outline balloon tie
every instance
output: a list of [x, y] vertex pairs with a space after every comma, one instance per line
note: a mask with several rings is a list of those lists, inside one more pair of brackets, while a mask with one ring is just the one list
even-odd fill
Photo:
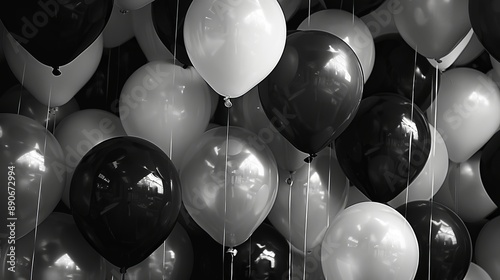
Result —
[[186, 69], [190, 66], [187, 64], [183, 64], [182, 68], [185, 69]]
[[120, 9], [120, 11], [119, 12], [124, 15], [129, 13], [130, 11], [126, 9]]
[[121, 280], [125, 280], [126, 269], [127, 271], [126, 267], [122, 267], [121, 269], [120, 267], [121, 279]]
[[311, 154], [303, 160], [306, 162], [307, 163], [311, 163], [313, 159], [318, 155], [314, 153], [312, 154]]
[[233, 104], [231, 103], [233, 102], [231, 102], [229, 97], [225, 97], [224, 100], [224, 104], [226, 108], [231, 108]]
[[53, 68], [52, 74], [55, 76], [60, 76], [62, 74], [58, 66], [54, 67]]

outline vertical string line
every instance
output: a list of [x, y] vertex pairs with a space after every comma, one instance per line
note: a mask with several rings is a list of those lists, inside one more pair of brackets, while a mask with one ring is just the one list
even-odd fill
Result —
[[[227, 204], [227, 183], [228, 175], [227, 177], [228, 169], [228, 157], [229, 139], [230, 117], [230, 106], [226, 108], [228, 109], [226, 124], [226, 136], [225, 157], [225, 162], [224, 183], [224, 211], [223, 232], [223, 249], [222, 247], [223, 253], [222, 257], [223, 271], [223, 280], [224, 278], [225, 257], [226, 237], [226, 226]], [[231, 280], [232, 280], [232, 270], [233, 268], [231, 266]]]
[[292, 207], [291, 209], [292, 203], [292, 187], [293, 183], [292, 172], [290, 172], [290, 176], [288, 181], [286, 182], [289, 186], [288, 201], [288, 230], [289, 250], [289, 254], [288, 259], [289, 261], [288, 278], [290, 280], [292, 279], [292, 251], [293, 250], [291, 240], [292, 240], [291, 221], [291, 213]]
[[24, 61], [22, 77], [21, 82], [21, 90], [18, 103], [17, 113], [19, 116], [21, 107], [22, 101], [22, 97], [24, 90], [25, 71], [26, 69], [26, 61]]
[[307, 247], [307, 236], [308, 220], [309, 200], [309, 196], [310, 186], [309, 188], [310, 183], [311, 163], [312, 159], [308, 161], [308, 174], [307, 178], [306, 195], [305, 215], [304, 230], [304, 235], [303, 254], [303, 258], [304, 256], [303, 263], [303, 280], [307, 279], [306, 278], [306, 267]]

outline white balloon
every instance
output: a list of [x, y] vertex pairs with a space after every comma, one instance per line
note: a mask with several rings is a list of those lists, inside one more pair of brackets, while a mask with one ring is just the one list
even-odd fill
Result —
[[134, 33], [132, 21], [132, 13], [124, 12], [115, 4], [112, 9], [110, 17], [103, 31], [104, 47], [107, 48], [113, 48], [121, 45], [134, 37]]

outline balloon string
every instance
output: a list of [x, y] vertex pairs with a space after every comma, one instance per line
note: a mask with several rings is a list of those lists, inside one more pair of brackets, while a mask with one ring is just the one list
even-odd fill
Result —
[[330, 207], [329, 209], [330, 204], [331, 186], [331, 178], [332, 158], [332, 154], [333, 144], [332, 146], [327, 148], [329, 148], [329, 158], [328, 175], [327, 194], [327, 204], [326, 208], [327, 214], [327, 228], [329, 227], [330, 217]]
[[[108, 100], [109, 86], [110, 80], [110, 75], [111, 55], [111, 49], [109, 49], [108, 57], [107, 68], [107, 72], [106, 77], [107, 75], [106, 84], [106, 90], [104, 103], [106, 106], [106, 101]], [[119, 70], [119, 67], [118, 68]]]
[[303, 267], [304, 265], [303, 272], [303, 280], [307, 279], [306, 278], [306, 267], [307, 247], [307, 234], [308, 222], [309, 194], [310, 186], [309, 188], [310, 183], [311, 163], [309, 160], [308, 165], [308, 174], [307, 178], [306, 195], [305, 215], [304, 232], [303, 254], [304, 257], [303, 262]]
[[22, 77], [21, 82], [21, 92], [19, 97], [17, 113], [19, 116], [20, 112], [22, 100], [22, 96], [24, 91], [24, 84], [25, 74], [26, 66], [26, 62], [24, 62], [23, 69]]
[[[223, 254], [222, 258], [223, 270], [223, 280], [224, 278], [225, 257], [226, 237], [226, 226], [227, 204], [227, 183], [228, 177], [227, 179], [228, 167], [228, 158], [229, 138], [230, 116], [230, 107], [226, 106], [227, 108], [226, 132], [226, 138], [225, 157], [225, 161], [224, 184], [224, 210], [223, 233], [223, 238], [222, 236], [223, 244]], [[224, 104], [229, 105], [230, 103], [231, 102], [227, 102]], [[228, 97], [225, 101], [229, 101]], [[232, 272], [232, 266], [231, 268], [231, 274]]]
[[[179, 9], [179, 0], [177, 0], [176, 11], [176, 20], [175, 25], [174, 42], [174, 51], [173, 55], [174, 61], [174, 65], [176, 65], [177, 56], [177, 47], [178, 33]], [[174, 72], [174, 77], [175, 75], [175, 70]]]
[[308, 0], [308, 18], [307, 16], [308, 23], [308, 27], [310, 27], [311, 10], [311, 0]]
[[292, 271], [292, 250], [293, 250], [291, 241], [292, 239], [291, 221], [292, 191], [293, 180], [292, 176], [293, 172], [290, 172], [290, 175], [286, 182], [289, 186], [288, 201], [288, 230], [289, 250], [289, 254], [288, 258], [289, 262], [288, 277], [288, 279], [291, 279]]

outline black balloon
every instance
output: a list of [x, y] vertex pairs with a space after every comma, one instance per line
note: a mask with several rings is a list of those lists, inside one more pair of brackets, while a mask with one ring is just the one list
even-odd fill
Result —
[[500, 48], [497, 47], [500, 45], [500, 33], [498, 32], [500, 29], [500, 2], [496, 0], [477, 0], [475, 1], [469, 1], [469, 18], [474, 32], [483, 46], [489, 53], [494, 58], [498, 61], [500, 61]]
[[361, 98], [364, 79], [360, 63], [352, 49], [346, 43], [336, 36], [326, 32], [309, 30], [291, 32], [287, 37], [285, 48], [281, 58], [274, 70], [258, 85], [260, 99], [264, 110], [267, 116], [276, 129], [299, 150], [312, 155], [320, 151], [333, 141], [351, 122], [359, 105]]
[[67, 0], [63, 1], [57, 0], [38, 1], [26, 0], [10, 1], [0, 9], [0, 17], [5, 27], [22, 46], [34, 57], [42, 63], [56, 69], [72, 61], [93, 43], [102, 32], [111, 14], [113, 0]]
[[498, 206], [500, 205], [500, 186], [499, 188], [500, 180], [500, 130], [494, 134], [484, 146], [481, 154], [480, 163], [480, 174], [481, 180], [486, 191], [488, 195], [494, 203]]
[[180, 181], [175, 167], [168, 157], [158, 147], [147, 141], [139, 138], [124, 136], [110, 139], [100, 143], [88, 152], [82, 159], [75, 170], [71, 183], [70, 198], [72, 214], [79, 229], [90, 244], [105, 258], [114, 265], [124, 269], [137, 264], [149, 256], [168, 237], [174, 226], [180, 209], [181, 201]]
[[151, 14], [153, 23], [157, 34], [161, 41], [165, 46], [175, 57], [179, 61], [183, 64], [188, 66], [192, 66], [192, 64], [187, 53], [185, 45], [183, 32], [185, 19], [188, 9], [192, 2], [192, 0], [156, 0], [152, 2]]
[[418, 240], [419, 248], [419, 264], [415, 280], [453, 280], [464, 279], [472, 259], [472, 243], [468, 230], [466, 226], [456, 213], [442, 205], [434, 202], [426, 201], [415, 201], [401, 206], [396, 209], [404, 216], [412, 227]]
[[421, 110], [404, 97], [394, 94], [377, 94], [362, 100], [355, 118], [349, 126], [335, 141], [335, 147], [340, 166], [350, 181], [363, 193], [374, 202], [388, 202], [400, 193], [414, 180], [424, 167], [429, 155], [431, 144], [431, 138], [428, 123]]
[[391, 92], [399, 94], [413, 101], [422, 111], [426, 111], [435, 95], [436, 83], [439, 79], [441, 73], [436, 74], [436, 70], [425, 57], [415, 52], [415, 50], [408, 45], [399, 34], [392, 34], [379, 37], [375, 41], [375, 50], [376, 56], [374, 66], [372, 72], [363, 89], [363, 97], [365, 98], [374, 94], [386, 92]]
[[328, 9], [340, 9], [354, 14], [359, 17], [365, 15], [378, 8], [385, 0], [324, 0], [325, 3]]

